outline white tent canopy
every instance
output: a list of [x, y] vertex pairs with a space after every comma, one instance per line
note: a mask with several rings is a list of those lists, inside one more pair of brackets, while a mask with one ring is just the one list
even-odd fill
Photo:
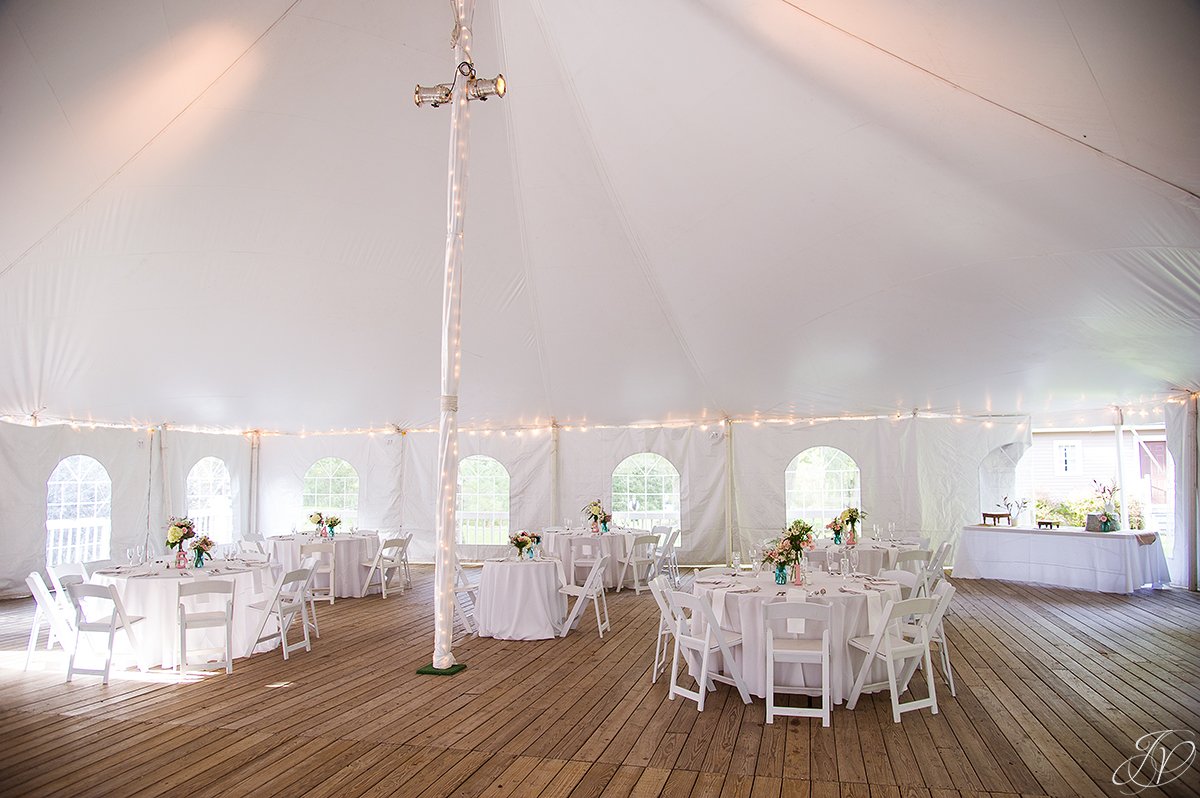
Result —
[[[978, 463], [997, 447], [1028, 445], [1028, 416], [1161, 403], [1172, 390], [1200, 388], [1200, 11], [1189, 2], [937, 3], [681, 0], [572, 3], [511, 0], [478, 6], [473, 54], [481, 75], [506, 74], [508, 97], [474, 106], [463, 316], [463, 375], [458, 418], [465, 429], [539, 427], [541, 435], [462, 437], [462, 449], [497, 455], [524, 492], [512, 511], [514, 528], [556, 521], [608, 487], [613, 466], [632, 451], [659, 451], [681, 471], [690, 561], [711, 561], [780, 525], [785, 464], [806, 445], [841, 445], [862, 467], [864, 507], [942, 539], [979, 510]], [[1, 591], [39, 564], [46, 478], [61, 456], [94, 450], [113, 474], [113, 550], [140, 538], [178, 507], [179, 484], [197, 457], [227, 449], [240, 533], [269, 532], [293, 523], [297, 481], [315, 458], [341, 450], [363, 476], [361, 524], [421, 529], [416, 551], [432, 552], [435, 451], [433, 434], [320, 435], [351, 430], [428, 430], [437, 424], [448, 111], [413, 108], [412, 86], [451, 80], [447, 4], [289, 0], [86, 3], [16, 0], [0, 6], [0, 412], [13, 421], [65, 419], [117, 422], [139, 430], [0, 429], [0, 507]], [[293, 433], [262, 438], [252, 458], [249, 438], [189, 435], [184, 428]], [[753, 418], [802, 421], [753, 427]]]
[[[622, 423], [679, 418], [907, 412], [1025, 413], [1126, 402], [1200, 385], [1200, 23], [1194, 4], [786, 2], [545, 3], [523, 0], [478, 8], [475, 59], [484, 74], [506, 73], [510, 96], [474, 113], [460, 421], [465, 425], [543, 421]], [[259, 2], [7, 3], [0, 12], [0, 154], [6, 170], [0, 185], [0, 413], [291, 431], [433, 424], [437, 416], [438, 328], [444, 224], [446, 112], [412, 107], [412, 84], [448, 80], [450, 10], [442, 4]]]

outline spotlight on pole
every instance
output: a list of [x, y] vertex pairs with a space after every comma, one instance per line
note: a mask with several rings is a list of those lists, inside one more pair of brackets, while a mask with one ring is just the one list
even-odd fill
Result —
[[434, 86], [428, 87], [417, 85], [414, 91], [414, 102], [417, 106], [421, 106], [427, 103], [436, 108], [445, 103], [450, 102], [452, 89], [452, 86], [447, 84], [439, 84]]
[[500, 74], [492, 80], [472, 78], [468, 81], [468, 98], [472, 100], [476, 99], [484, 101], [493, 96], [503, 98], [506, 91], [506, 83], [503, 74]]
[[491, 97], [504, 98], [506, 91], [506, 83], [503, 73], [492, 79], [478, 79], [472, 62], [464, 61], [457, 66], [454, 81], [450, 84], [439, 84], [429, 87], [417, 85], [414, 91], [414, 102], [418, 107], [427, 104], [435, 108], [450, 102], [459, 76], [464, 77], [466, 81], [468, 99], [485, 101]]

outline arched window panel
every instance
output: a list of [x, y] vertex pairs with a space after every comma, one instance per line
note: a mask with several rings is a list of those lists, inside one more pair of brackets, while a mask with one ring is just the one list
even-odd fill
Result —
[[456, 524], [459, 543], [466, 545], [501, 545], [508, 543], [510, 502], [510, 476], [502, 464], [493, 458], [482, 455], [474, 455], [463, 459], [459, 465], [456, 501]]
[[861, 473], [855, 461], [846, 453], [833, 447], [819, 446], [804, 450], [791, 461], [785, 472], [786, 526], [798, 519], [803, 519], [819, 530], [846, 508], [861, 506]]
[[233, 543], [233, 512], [231, 478], [227, 467], [221, 459], [209, 456], [199, 460], [189, 471], [186, 482], [187, 504], [187, 516], [195, 523], [197, 532], [211, 537], [217, 544]]
[[105, 468], [95, 459], [82, 455], [73, 455], [60, 461], [47, 481], [46, 526], [46, 557], [48, 566], [70, 562], [83, 562], [110, 558], [111, 508], [111, 480]]
[[620, 526], [650, 530], [655, 526], [668, 526], [673, 529], [681, 526], [680, 476], [678, 471], [668, 459], [655, 453], [639, 453], [627, 457], [615, 469], [612, 476], [612, 506], [613, 522]]
[[359, 477], [352, 465], [340, 458], [329, 457], [318, 460], [305, 473], [301, 524], [307, 524], [308, 515], [317, 512], [339, 516], [344, 530], [356, 525], [359, 500]]

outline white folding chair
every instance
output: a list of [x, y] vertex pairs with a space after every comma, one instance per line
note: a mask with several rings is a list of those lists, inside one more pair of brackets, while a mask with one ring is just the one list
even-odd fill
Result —
[[929, 624], [930, 632], [930, 642], [938, 646], [942, 667], [942, 673], [952, 695], [956, 697], [956, 690], [950, 660], [950, 649], [944, 627], [944, 616], [948, 610], [956, 590], [948, 581], [942, 580], [933, 588], [933, 597], [939, 601], [938, 607]]
[[[455, 562], [455, 580], [454, 593], [455, 615], [462, 624], [469, 635], [477, 631], [474, 615], [475, 606], [478, 599], [478, 587], [470, 583], [461, 564]], [[470, 607], [466, 606], [465, 599], [471, 599]]]
[[[198, 664], [197, 667], [207, 668], [224, 667], [228, 675], [232, 673], [234, 656], [232, 644], [234, 583], [228, 580], [194, 579], [189, 581], [181, 581], [178, 587], [178, 606], [179, 652], [178, 670], [182, 671], [193, 664], [188, 659], [188, 631], [192, 629], [224, 628], [223, 659]], [[191, 598], [198, 603], [211, 602], [213, 597], [224, 597], [224, 607], [218, 611], [204, 611], [188, 610], [186, 599]]]
[[[744, 703], [748, 704], [752, 701], [731, 649], [741, 646], [742, 636], [725, 632], [719, 626], [709, 602], [687, 593], [672, 590], [669, 594], [669, 605], [674, 616], [675, 630], [675, 642], [671, 669], [669, 699], [674, 700], [676, 695], [695, 700], [699, 711], [703, 711], [707, 692], [714, 689], [713, 681], [719, 681], [736, 687]], [[680, 659], [684, 650], [699, 658], [699, 672], [693, 675], [697, 683], [697, 691], [684, 689], [678, 681]], [[716, 667], [713, 659], [719, 654], [721, 658], [720, 666]]]
[[[307, 651], [311, 651], [306, 597], [313, 572], [308, 566], [284, 573], [273, 589], [271, 597], [264, 601], [251, 603], [249, 608], [261, 610], [262, 616], [257, 633], [255, 645], [278, 637], [282, 647], [283, 659], [287, 660], [291, 652], [302, 647]], [[288, 645], [287, 634], [297, 616], [300, 616], [303, 633], [303, 641]], [[267, 624], [273, 616], [277, 621], [278, 627], [277, 631], [264, 634]]]
[[626, 581], [627, 571], [632, 567], [633, 585], [638, 596], [643, 588], [643, 583], [648, 582], [652, 569], [656, 563], [658, 557], [657, 553], [658, 537], [654, 535], [637, 535], [633, 540], [628, 550], [620, 560], [621, 570], [617, 583], [617, 592], [620, 592]]
[[[602, 555], [593, 564], [582, 586], [564, 584], [559, 592], [569, 597], [574, 596], [576, 600], [561, 629], [560, 637], [565, 637], [578, 620], [586, 603], [591, 601], [595, 610], [599, 636], [603, 638], [603, 632], [611, 627], [607, 608], [606, 595], [603, 583], [603, 573], [609, 559], [607, 555]], [[601, 608], [603, 608], [603, 620], [601, 620]]]
[[599, 537], [586, 536], [569, 537], [572, 555], [572, 566], [567, 576], [571, 585], [575, 585], [577, 573], [580, 568], [585, 568], [590, 573], [596, 562], [604, 555]]
[[[331, 542], [302, 544], [300, 548], [302, 566], [312, 568], [312, 577], [309, 581], [305, 598], [309, 604], [309, 616], [308, 620], [315, 635], [319, 638], [319, 625], [315, 605], [316, 600], [327, 601], [332, 606], [335, 602], [336, 570], [336, 546]], [[328, 574], [328, 585], [324, 587], [314, 586], [316, 575]]]
[[47, 566], [47, 571], [50, 577], [55, 593], [55, 598], [64, 614], [74, 615], [74, 606], [63, 582], [63, 577], [70, 576], [78, 576], [76, 583], [86, 582], [89, 577], [85, 566], [79, 562], [72, 562]]
[[[372, 559], [368, 561], [362, 561], [361, 565], [370, 567], [359, 596], [365, 596], [370, 586], [373, 576], [378, 573], [383, 598], [387, 598], [388, 585], [393, 575], [400, 575], [404, 573], [407, 563], [407, 548], [412, 536], [390, 539], [383, 542]], [[399, 589], [402, 594], [405, 586], [402, 581]]]
[[256, 558], [268, 557], [269, 554], [263, 542], [254, 540], [240, 540], [236, 543], [238, 554], [249, 554]]
[[889, 569], [885, 569], [880, 571], [877, 576], [881, 579], [888, 579], [897, 582], [901, 587], [901, 595], [902, 599], [914, 598], [913, 592], [919, 583], [919, 578], [917, 574], [909, 570]]
[[652, 668], [652, 683], [655, 683], [667, 665], [669, 648], [673, 633], [673, 616], [669, 603], [669, 595], [671, 588], [669, 578], [665, 575], [658, 575], [649, 581], [650, 590], [660, 610], [660, 620], [656, 634], [655, 647], [655, 659]]
[[61, 608], [52, 595], [41, 576], [38, 572], [31, 572], [25, 581], [35, 600], [35, 611], [30, 633], [25, 664], [25, 670], [29, 667], [37, 642], [42, 620], [45, 619], [47, 627], [47, 640], [46, 649], [50, 650], [56, 640], [70, 654], [74, 649], [75, 631], [71, 615], [63, 613]]
[[[831, 721], [831, 678], [830, 667], [831, 609], [827, 605], [795, 601], [787, 601], [763, 605], [766, 642], [766, 723], [771, 724], [776, 715], [821, 718], [823, 726], [828, 727]], [[818, 664], [822, 675], [820, 684], [814, 687], [800, 686], [780, 686], [776, 684], [776, 664], [780, 662]], [[820, 708], [778, 707], [775, 702], [775, 693], [819, 695], [822, 701]], [[805, 633], [809, 634], [808, 623], [819, 623], [822, 627], [820, 637], [798, 639], [788, 633], [788, 620], [803, 620], [806, 626]]]
[[924, 571], [921, 589], [921, 595], [932, 596], [935, 588], [945, 577], [944, 567], [952, 545], [948, 541], [942, 543], [935, 551]]
[[[939, 604], [937, 599], [922, 597], [887, 603], [883, 621], [874, 635], [851, 638], [848, 645], [865, 653], [864, 659], [848, 699], [847, 708], [853, 710], [863, 690], [877, 690], [887, 686], [890, 692], [894, 722], [900, 722], [900, 713], [929, 707], [934, 715], [938, 710], [929, 642], [929, 623]], [[923, 664], [929, 696], [900, 703], [899, 696], [907, 690], [910, 678], [918, 664]], [[866, 683], [871, 667], [878, 662], [883, 662], [887, 671], [887, 682]]]
[[[667, 534], [665, 541], [659, 549], [654, 571], [655, 576], [662, 574], [668, 575], [674, 589], [678, 589], [680, 585], [679, 569], [676, 554], [676, 544], [681, 532], [680, 528], [676, 528]], [[661, 534], [658, 530], [669, 529], [666, 527], [655, 527], [656, 534]]]
[[[139, 669], [144, 670], [133, 627], [143, 617], [128, 615], [115, 586], [85, 583], [69, 584], [67, 591], [75, 608], [75, 639], [68, 666], [67, 682], [71, 681], [75, 673], [103, 676], [102, 685], [108, 683], [117, 631], [123, 630], [138, 662]], [[85, 633], [99, 633], [105, 635], [106, 645], [105, 663], [103, 669], [92, 669], [77, 667], [76, 662], [80, 649], [81, 636]], [[110, 605], [106, 617], [103, 610], [106, 603]]]

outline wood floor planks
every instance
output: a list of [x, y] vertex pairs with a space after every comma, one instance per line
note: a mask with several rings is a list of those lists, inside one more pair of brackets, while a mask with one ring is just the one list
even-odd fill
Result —
[[[1196, 731], [1200, 724], [1200, 596], [1175, 590], [1116, 597], [994, 582], [955, 580], [959, 592], [947, 625], [959, 695], [954, 699], [939, 678], [940, 714], [910, 713], [894, 725], [886, 695], [863, 698], [854, 712], [835, 707], [831, 729], [810, 718], [781, 718], [767, 725], [762, 700], [746, 705], [725, 685], [709, 696], [702, 714], [691, 701], [667, 699], [666, 680], [649, 681], [658, 611], [650, 595], [625, 592], [608, 596], [614, 629], [601, 640], [591, 619], [565, 639], [524, 643], [456, 636], [455, 653], [469, 668], [452, 678], [415, 675], [432, 650], [430, 569], [417, 568], [413, 589], [385, 600], [375, 597], [320, 607], [322, 638], [285, 663], [276, 651], [236, 662], [234, 675], [204, 675], [180, 683], [173, 674], [122, 672], [105, 688], [90, 676], [65, 685], [62, 651], [37, 653], [33, 670], [21, 672], [32, 607], [28, 600], [0, 603], [0, 793], [5, 795], [154, 796], [445, 796], [482, 797], [739, 796], [743, 798], [967, 798], [1011, 796], [1118, 796], [1110, 776], [1142, 734], [1168, 728]], [[1141, 796], [1200, 798], [1199, 763], [1184, 778]], [[788, 695], [783, 701], [808, 706], [809, 698]]]

